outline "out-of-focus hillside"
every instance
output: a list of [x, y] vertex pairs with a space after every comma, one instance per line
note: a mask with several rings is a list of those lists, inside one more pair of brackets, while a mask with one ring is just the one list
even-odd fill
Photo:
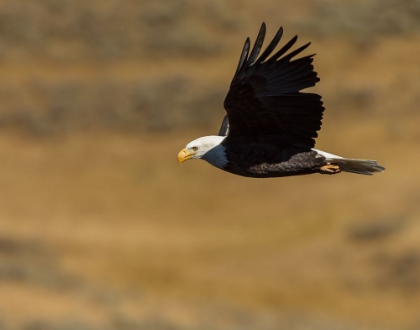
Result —
[[[420, 284], [420, 177], [416, 166], [420, 161], [420, 114], [418, 108], [420, 85], [420, 1], [375, 0], [223, 1], [41, 0], [0, 0], [0, 183], [0, 329], [68, 329], [245, 330], [258, 329], [411, 330], [419, 328]], [[285, 30], [284, 42], [298, 33], [300, 44], [313, 41], [307, 53], [316, 53], [315, 66], [322, 80], [313, 90], [323, 95], [326, 110], [317, 148], [345, 156], [376, 159], [388, 169], [372, 177], [350, 175], [297, 177], [274, 180], [254, 180], [232, 176], [197, 160], [178, 167], [175, 154], [189, 141], [201, 135], [215, 134], [224, 114], [222, 104], [246, 36], [254, 40], [262, 21], [267, 23], [269, 39], [281, 25]]]
[[[193, 124], [209, 128], [223, 115], [222, 103], [243, 43], [247, 35], [254, 39], [262, 20], [268, 23], [268, 39], [281, 24], [285, 29], [285, 39], [299, 33], [303, 41], [313, 40], [311, 51], [318, 53], [316, 66], [323, 81], [318, 90], [324, 94], [330, 115], [348, 111], [345, 106], [368, 113], [380, 108], [382, 116], [384, 104], [394, 108], [399, 102], [393, 95], [412, 95], [412, 89], [418, 90], [415, 61], [420, 31], [418, 2], [413, 0], [399, 1], [313, 1], [299, 1], [294, 6], [268, 1], [255, 2], [249, 1], [118, 1], [114, 0], [98, 1], [12, 1], [2, 0], [0, 4], [0, 123], [3, 127], [16, 126], [29, 132], [46, 134], [78, 131], [92, 128], [139, 131], [162, 129], [183, 129]], [[399, 111], [409, 112], [413, 106], [405, 104]], [[372, 69], [372, 57], [378, 63]], [[349, 72], [356, 77], [349, 81]], [[364, 70], [363, 65], [369, 66], [372, 70]]]

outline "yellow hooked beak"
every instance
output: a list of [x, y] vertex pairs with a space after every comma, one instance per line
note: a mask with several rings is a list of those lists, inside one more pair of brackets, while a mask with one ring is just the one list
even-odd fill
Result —
[[184, 162], [188, 160], [195, 155], [195, 153], [194, 151], [190, 151], [185, 148], [179, 152], [177, 159], [179, 163], [180, 163]]

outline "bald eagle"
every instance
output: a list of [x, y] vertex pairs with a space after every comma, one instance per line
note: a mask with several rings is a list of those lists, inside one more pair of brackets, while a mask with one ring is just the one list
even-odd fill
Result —
[[178, 153], [178, 163], [191, 159], [203, 159], [212, 165], [225, 171], [241, 176], [258, 178], [279, 177], [317, 173], [324, 174], [335, 174], [341, 171], [367, 175], [386, 169], [373, 160], [355, 159], [345, 158], [315, 149], [315, 139], [320, 128], [324, 109], [321, 96], [313, 93], [303, 93], [302, 90], [314, 86], [319, 80], [312, 64], [314, 54], [295, 59], [295, 57], [308, 47], [309, 43], [288, 53], [296, 41], [297, 35], [272, 55], [284, 32], [281, 27], [265, 50], [260, 54], [267, 29], [263, 22], [252, 50], [250, 50], [250, 39], [247, 38], [240, 57], [239, 62], [224, 103], [227, 114], [224, 119], [218, 135], [201, 137], [189, 143]]

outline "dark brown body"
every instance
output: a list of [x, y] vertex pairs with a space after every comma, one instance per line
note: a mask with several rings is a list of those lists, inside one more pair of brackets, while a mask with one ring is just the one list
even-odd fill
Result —
[[303, 147], [287, 146], [284, 140], [279, 140], [279, 138], [274, 136], [268, 140], [266, 135], [263, 139], [256, 137], [226, 138], [222, 144], [226, 149], [226, 154], [228, 161], [227, 165], [222, 169], [233, 174], [249, 177], [262, 178], [279, 177], [301, 175], [319, 173], [321, 167], [327, 164], [324, 157], [320, 155], [315, 151]]

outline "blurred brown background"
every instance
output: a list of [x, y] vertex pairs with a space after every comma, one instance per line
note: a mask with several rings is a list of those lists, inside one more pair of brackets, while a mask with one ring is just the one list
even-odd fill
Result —
[[[308, 329], [339, 330], [372, 329], [414, 330], [420, 328], [420, 128], [420, 2], [416, 0], [314, 0], [278, 1], [166, 0], [154, 1], [116, 0], [0, 0], [0, 329], [8, 329], [237, 330]], [[258, 180], [232, 176], [197, 160], [179, 167], [175, 159], [179, 150], [196, 137], [216, 133], [224, 113], [222, 104], [247, 35], [254, 41], [262, 21], [266, 21], [270, 39], [281, 25], [286, 30], [282, 44], [297, 33], [300, 37], [298, 44], [313, 41], [307, 53], [317, 53], [314, 64], [322, 80], [314, 90], [322, 95], [327, 108], [317, 148], [348, 157], [377, 159], [388, 170], [371, 178], [349, 174]]]

